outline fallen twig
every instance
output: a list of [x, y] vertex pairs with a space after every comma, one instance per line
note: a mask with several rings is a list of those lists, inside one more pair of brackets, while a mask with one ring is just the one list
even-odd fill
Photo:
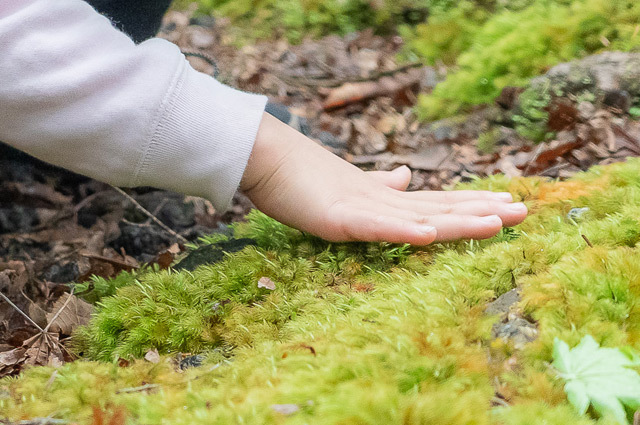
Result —
[[34, 321], [24, 312], [18, 307], [7, 297], [1, 292], [0, 293], [0, 297], [1, 297], [11, 306], [18, 312], [42, 333], [46, 332]]
[[277, 76], [286, 83], [295, 85], [298, 84], [310, 87], [319, 87], [334, 88], [349, 83], [358, 83], [378, 80], [383, 77], [393, 76], [395, 74], [403, 72], [413, 68], [418, 68], [424, 66], [424, 64], [420, 62], [412, 62], [390, 70], [377, 72], [373, 73], [366, 77], [361, 77], [337, 79], [335, 78], [331, 79], [305, 76], [289, 75]]
[[581, 236], [590, 248], [593, 248], [594, 246], [591, 242], [586, 235], [582, 234], [581, 235]]
[[141, 205], [131, 196], [121, 189], [117, 187], [113, 186], [113, 188], [128, 200], [133, 203], [136, 208], [142, 212], [159, 226], [166, 231], [183, 243], [188, 243], [187, 239], [180, 235], [163, 223], [156, 217], [152, 213], [147, 210]]
[[7, 425], [60, 425], [67, 424], [70, 422], [64, 419], [44, 418], [35, 418], [16, 422], [12, 422], [5, 420], [0, 420], [0, 424]]
[[116, 394], [129, 393], [142, 392], [152, 390], [160, 387], [160, 385], [158, 384], [146, 384], [137, 387], [133, 387], [120, 389], [116, 391]]

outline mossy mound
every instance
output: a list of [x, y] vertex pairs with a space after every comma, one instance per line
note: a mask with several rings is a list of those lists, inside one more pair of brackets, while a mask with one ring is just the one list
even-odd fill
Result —
[[[359, 424], [562, 424], [615, 423], [611, 418], [579, 417], [567, 401], [561, 380], [549, 365], [555, 336], [574, 346], [587, 333], [604, 346], [640, 348], [640, 183], [640, 159], [596, 169], [562, 183], [533, 178], [507, 180], [502, 175], [476, 181], [466, 187], [510, 191], [529, 205], [532, 215], [522, 224], [488, 241], [473, 241], [419, 248], [376, 244], [329, 244], [302, 234], [255, 213], [249, 223], [236, 227], [236, 236], [254, 238], [258, 247], [250, 246], [215, 265], [204, 265], [192, 272], [144, 272], [95, 283], [96, 297], [102, 296], [94, 321], [75, 338], [87, 357], [110, 361], [77, 361], [58, 368], [38, 367], [27, 370], [20, 377], [0, 381], [0, 412], [12, 421], [48, 416], [76, 423], [102, 423], [115, 416], [133, 424], [266, 424], [270, 423]], [[521, 298], [509, 313], [534, 326], [532, 341], [520, 345], [506, 337], [496, 338], [496, 326], [503, 318], [485, 313], [490, 302], [517, 287]], [[175, 352], [202, 352], [203, 366], [180, 370]], [[158, 363], [135, 359], [154, 347], [165, 354]]]
[[[370, 27], [380, 33], [389, 33], [399, 24], [410, 24], [423, 20], [428, 13], [428, 5], [422, 0], [381, 0], [373, 2], [365, 0], [316, 0], [312, 1], [286, 0], [197, 0], [198, 13], [212, 14], [229, 18], [233, 26], [231, 33], [239, 45], [261, 39], [272, 39], [276, 37], [283, 37], [294, 43], [300, 42], [305, 37], [319, 37], [334, 33], [343, 35]], [[192, 4], [192, 0], [178, 0], [176, 7], [186, 7]]]
[[453, 7], [445, 8], [442, 12], [434, 11], [427, 21], [413, 29], [405, 28], [402, 32], [408, 42], [408, 49], [430, 62], [444, 61], [456, 65], [443, 83], [438, 84], [431, 94], [421, 96], [416, 110], [422, 118], [430, 120], [453, 116], [470, 110], [474, 106], [493, 102], [505, 86], [526, 86], [531, 78], [542, 74], [554, 65], [604, 51], [636, 51], [640, 45], [636, 29], [640, 12], [639, 3], [629, 0], [614, 1], [600, 0], [523, 0], [503, 2], [486, 2], [493, 6], [487, 8], [484, 2], [466, 1], [451, 2]]

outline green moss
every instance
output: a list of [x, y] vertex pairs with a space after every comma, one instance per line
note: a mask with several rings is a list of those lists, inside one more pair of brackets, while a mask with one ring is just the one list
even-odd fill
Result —
[[198, 0], [198, 13], [213, 14], [230, 18], [233, 25], [232, 32], [240, 44], [261, 39], [269, 39], [280, 36], [286, 37], [290, 42], [299, 42], [305, 37], [318, 37], [332, 33], [345, 34], [366, 28], [373, 28], [382, 33], [392, 31], [397, 24], [421, 20], [426, 11], [424, 2], [416, 0], [404, 0], [396, 1], [384, 0], [377, 2], [361, 0], [325, 0], [321, 1], [277, 0], [263, 0], [259, 1], [243, 0]]
[[[467, 184], [465, 188], [508, 190], [528, 204], [532, 213], [522, 224], [487, 241], [465, 241], [423, 248], [380, 244], [330, 244], [283, 226], [257, 213], [235, 229], [236, 235], [257, 239], [258, 245], [230, 255], [221, 263], [201, 266], [193, 272], [150, 271], [118, 277], [114, 294], [102, 297], [91, 324], [75, 337], [87, 357], [105, 361], [80, 360], [57, 369], [38, 367], [26, 370], [20, 377], [0, 381], [0, 413], [11, 421], [48, 416], [78, 423], [95, 423], [94, 410], [104, 410], [107, 417], [123, 409], [130, 424], [205, 424], [216, 423], [272, 424], [445, 424], [612, 423], [592, 415], [578, 417], [567, 402], [562, 383], [548, 366], [555, 336], [575, 345], [587, 333], [604, 346], [640, 346], [640, 159], [599, 168], [562, 183], [536, 178], [516, 179], [494, 176]], [[537, 326], [538, 338], [519, 350], [503, 340], [493, 340], [491, 328], [499, 318], [484, 314], [487, 304], [516, 286], [521, 292], [520, 310]], [[202, 367], [180, 371], [174, 358], [177, 352], [203, 353], [206, 362]], [[164, 354], [159, 365], [136, 359], [153, 347]], [[256, 285], [261, 276], [270, 278], [277, 288], [272, 291]], [[281, 404], [294, 404], [297, 411], [289, 415], [279, 412]], [[121, 368], [114, 359], [128, 357], [132, 365]]]
[[[506, 3], [490, 10], [494, 13], [488, 14], [482, 5], [466, 1], [442, 14], [436, 14], [414, 30], [404, 30], [411, 52], [431, 62], [444, 60], [456, 65], [445, 81], [437, 85], [433, 93], [420, 98], [418, 113], [423, 119], [436, 119], [452, 115], [468, 109], [472, 106], [492, 102], [505, 86], [525, 86], [531, 77], [542, 74], [553, 65], [607, 49], [629, 51], [640, 46], [640, 39], [634, 35], [640, 10], [640, 5], [633, 1], [581, 0], [543, 0], [545, 1]], [[532, 135], [540, 138], [539, 130]], [[530, 124], [525, 122], [519, 124], [526, 127]], [[606, 39], [608, 44], [606, 48], [602, 41]], [[525, 112], [524, 119], [529, 119]]]
[[522, 93], [519, 99], [519, 111], [511, 117], [514, 123], [516, 131], [525, 138], [535, 141], [542, 141], [548, 139], [550, 135], [547, 128], [547, 123], [549, 115], [546, 109], [551, 101], [552, 96], [550, 93], [549, 85], [540, 86], [536, 86], [530, 87]]
[[480, 134], [477, 141], [477, 147], [479, 151], [486, 154], [494, 152], [499, 141], [500, 137], [500, 128], [495, 128]]

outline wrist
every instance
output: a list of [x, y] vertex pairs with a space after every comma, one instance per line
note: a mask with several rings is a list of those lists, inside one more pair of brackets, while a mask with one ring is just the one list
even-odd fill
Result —
[[277, 119], [265, 112], [261, 121], [253, 148], [242, 178], [240, 185], [240, 190], [248, 194], [259, 190], [264, 186], [271, 176], [277, 174], [277, 171], [295, 149], [305, 142], [307, 138], [303, 135]]

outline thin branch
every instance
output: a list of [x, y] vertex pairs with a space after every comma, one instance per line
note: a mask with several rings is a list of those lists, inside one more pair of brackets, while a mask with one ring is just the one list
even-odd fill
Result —
[[36, 323], [25, 313], [18, 307], [7, 297], [1, 292], [0, 293], [0, 297], [1, 297], [10, 305], [24, 317], [35, 327], [41, 332], [45, 331]]
[[508, 407], [510, 407], [510, 405], [508, 402], [501, 398], [497, 396], [496, 396], [491, 399], [491, 402], [497, 406]]
[[35, 418], [27, 420], [16, 422], [5, 421], [0, 419], [0, 424], [9, 425], [60, 425], [70, 423], [67, 420], [51, 418], [47, 417], [48, 418]]
[[586, 235], [582, 234], [581, 235], [581, 236], [590, 248], [593, 248], [594, 246], [591, 242]]
[[543, 143], [540, 143], [534, 154], [529, 160], [526, 165], [522, 174], [523, 176], [527, 176], [532, 164], [538, 157], [542, 151], [544, 146]]
[[142, 392], [152, 390], [161, 387], [159, 384], [147, 384], [140, 386], [120, 389], [116, 391], [116, 394], [129, 393]]
[[166, 231], [183, 243], [188, 243], [188, 240], [174, 231], [166, 225], [160, 221], [160, 220], [138, 203], [135, 199], [118, 187], [112, 186], [113, 188], [128, 200], [138, 209], [142, 212], [159, 226]]
[[391, 70], [385, 71], [377, 72], [365, 77], [347, 78], [342, 79], [337, 78], [312, 77], [304, 75], [301, 76], [284, 74], [282, 75], [276, 75], [276, 78], [288, 84], [298, 86], [302, 85], [302, 86], [314, 88], [320, 87], [331, 88], [338, 87], [344, 84], [374, 81], [381, 79], [382, 77], [393, 76], [394, 74], [401, 73], [413, 68], [419, 68], [425, 65], [421, 62], [411, 62]]

